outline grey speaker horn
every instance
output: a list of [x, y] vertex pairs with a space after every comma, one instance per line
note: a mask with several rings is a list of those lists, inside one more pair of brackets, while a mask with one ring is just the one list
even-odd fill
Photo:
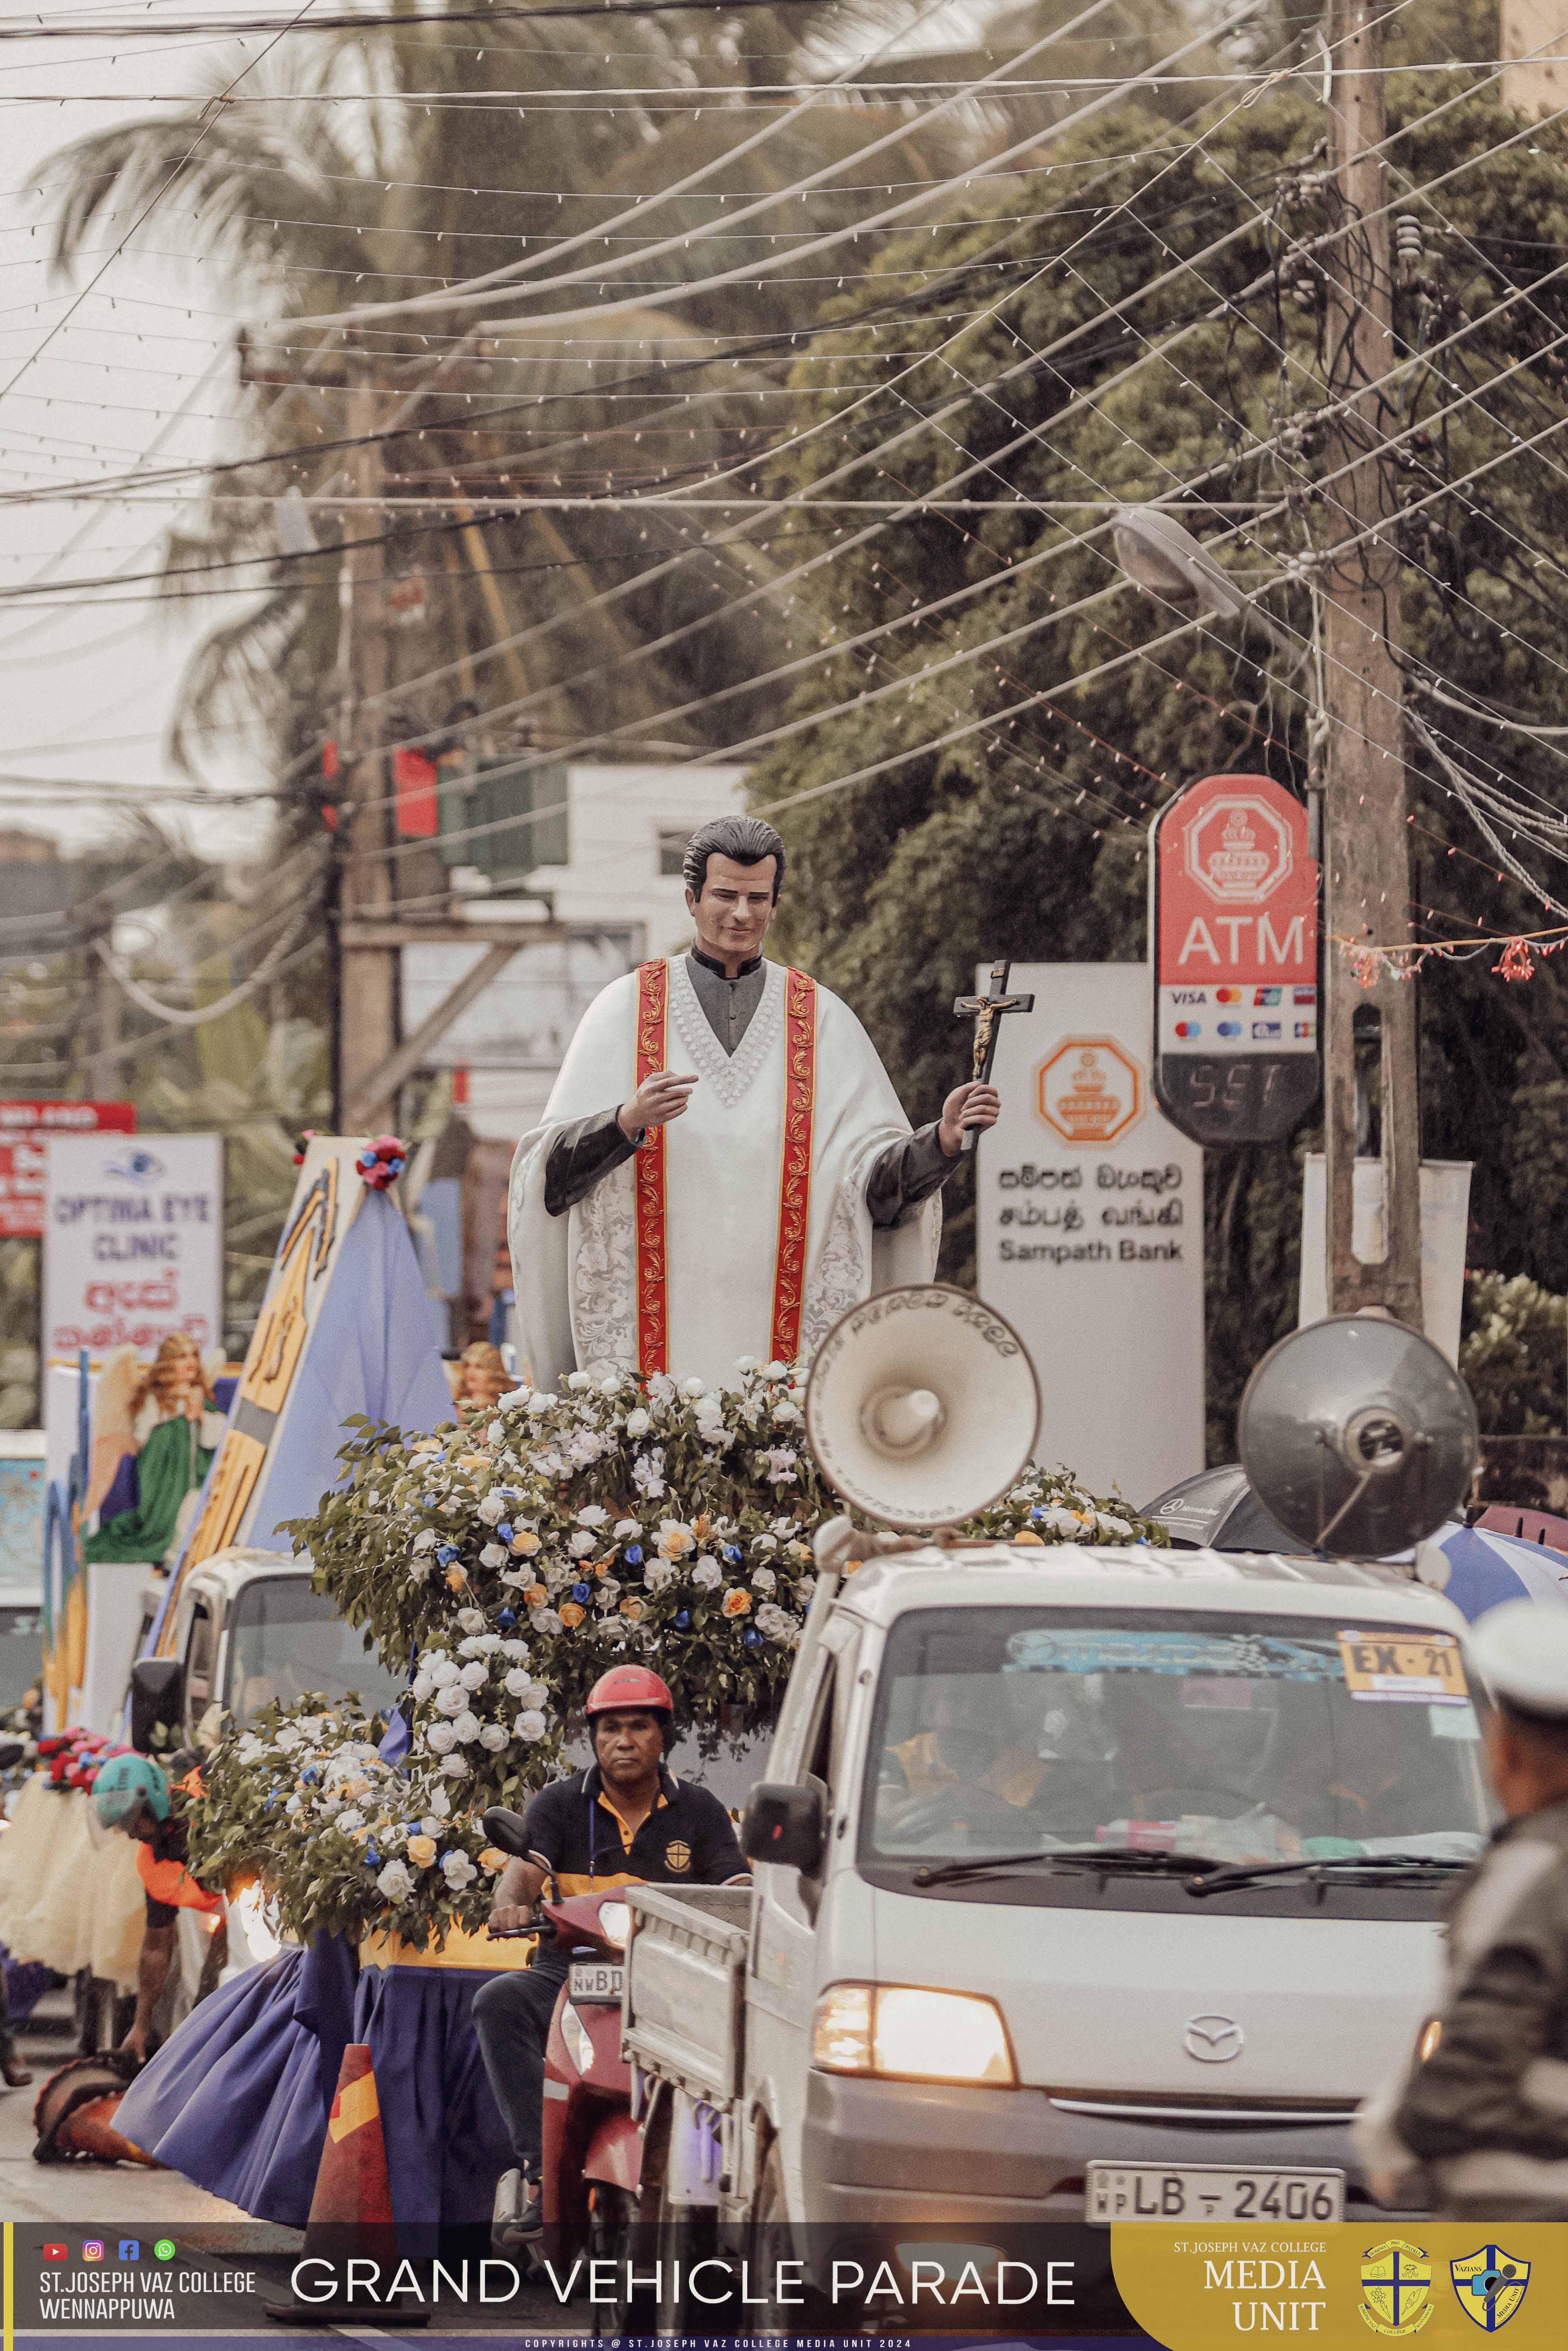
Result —
[[1478, 1455], [1478, 1422], [1469, 1389], [1435, 1344], [1402, 1325], [1377, 1316], [1350, 1314], [1311, 1325], [1281, 1341], [1255, 1367], [1241, 1401], [1238, 1442], [1249, 1483], [1270, 1511], [1307, 1548], [1337, 1556], [1384, 1557], [1423, 1542], [1457, 1509], [1469, 1489]]

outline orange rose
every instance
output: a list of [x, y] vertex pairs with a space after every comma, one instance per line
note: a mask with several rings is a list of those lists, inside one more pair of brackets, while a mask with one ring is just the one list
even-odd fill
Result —
[[409, 1837], [406, 1848], [408, 1860], [414, 1865], [421, 1868], [428, 1866], [434, 1861], [437, 1848], [434, 1840], [426, 1834], [419, 1834]]
[[722, 1605], [724, 1614], [727, 1617], [738, 1617], [749, 1613], [753, 1604], [749, 1593], [739, 1587], [732, 1587], [726, 1593]]
[[455, 1593], [462, 1590], [467, 1582], [466, 1572], [461, 1565], [454, 1563], [448, 1567], [445, 1578], [447, 1588]]
[[699, 1541], [706, 1542], [712, 1531], [712, 1522], [707, 1513], [702, 1512], [693, 1520], [693, 1531]]
[[619, 1613], [631, 1621], [635, 1622], [640, 1621], [644, 1613], [644, 1604], [640, 1598], [629, 1597], [621, 1601]]
[[1036, 1532], [1030, 1530], [1023, 1530], [1009, 1538], [1014, 1545], [1038, 1547], [1043, 1547], [1043, 1539]]
[[505, 1867], [508, 1856], [503, 1851], [492, 1846], [486, 1846], [477, 1855], [478, 1865], [490, 1874], [497, 1874]]
[[540, 1538], [533, 1530], [524, 1529], [515, 1532], [509, 1547], [515, 1554], [529, 1556], [540, 1549]]
[[567, 1601], [559, 1611], [561, 1623], [567, 1629], [573, 1629], [583, 1621], [585, 1612], [582, 1606], [572, 1601]]
[[547, 1588], [540, 1583], [526, 1588], [523, 1596], [526, 1604], [530, 1610], [548, 1606], [549, 1595]]

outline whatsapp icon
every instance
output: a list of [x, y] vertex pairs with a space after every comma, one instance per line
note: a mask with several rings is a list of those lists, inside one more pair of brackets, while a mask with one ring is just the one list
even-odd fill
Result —
[[154, 2257], [160, 2261], [172, 2260], [177, 2252], [174, 2241], [167, 2238], [161, 2238], [155, 2241], [153, 2248]]

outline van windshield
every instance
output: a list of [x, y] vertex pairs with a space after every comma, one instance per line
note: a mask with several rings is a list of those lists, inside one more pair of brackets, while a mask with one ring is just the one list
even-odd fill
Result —
[[239, 1593], [231, 1614], [226, 1698], [235, 1728], [244, 1728], [274, 1699], [287, 1708], [313, 1694], [335, 1700], [354, 1690], [370, 1711], [393, 1705], [406, 1686], [405, 1675], [390, 1673], [380, 1660], [372, 1639], [349, 1626], [335, 1613], [330, 1601], [300, 1577], [277, 1576], [251, 1582]]
[[1394, 1854], [1465, 1861], [1481, 1851], [1490, 1826], [1477, 1715], [1457, 1639], [1424, 1627], [1357, 1624], [1351, 1594], [1343, 1621], [1150, 1611], [923, 1611], [898, 1620], [889, 1636], [873, 1732], [873, 1773], [862, 1829], [862, 1857], [883, 1861], [1096, 1850], [1183, 1854], [1220, 1863], [1262, 1863]]

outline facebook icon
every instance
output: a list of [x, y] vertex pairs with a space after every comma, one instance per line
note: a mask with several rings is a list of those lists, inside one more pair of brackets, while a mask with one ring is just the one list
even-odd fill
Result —
[[123, 2239], [119, 2241], [118, 2257], [120, 2262], [136, 2262], [140, 2257], [140, 2241], [135, 2239]]

